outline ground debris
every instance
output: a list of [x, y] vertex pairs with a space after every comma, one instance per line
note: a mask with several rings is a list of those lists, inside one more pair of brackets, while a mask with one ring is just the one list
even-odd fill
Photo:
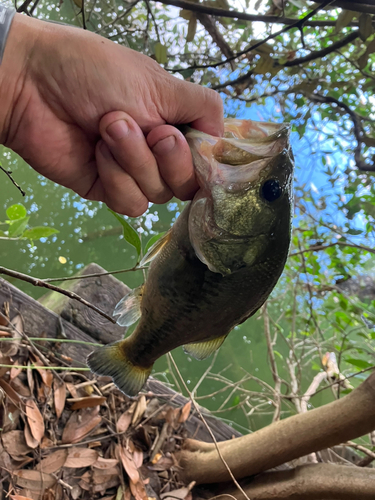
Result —
[[191, 498], [191, 487], [178, 482], [176, 478], [177, 465], [174, 455], [187, 435], [185, 424], [191, 412], [190, 404], [179, 407], [160, 401], [151, 394], [141, 395], [135, 400], [129, 399], [104, 377], [91, 380], [73, 369], [59, 372], [50, 369], [56, 365], [56, 357], [48, 358], [48, 352], [43, 354], [48, 366], [33, 351], [32, 346], [25, 337], [7, 342], [6, 356], [2, 356], [1, 363], [13, 366], [0, 370], [0, 389], [3, 396], [0, 410], [0, 483], [11, 500], [83, 500], [87, 499], [124, 500], [142, 500], [176, 498], [187, 500]]

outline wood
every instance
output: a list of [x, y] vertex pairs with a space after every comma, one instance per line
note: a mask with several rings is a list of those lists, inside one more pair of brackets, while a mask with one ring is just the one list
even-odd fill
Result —
[[[123, 338], [126, 332], [125, 328], [111, 322], [93, 310], [78, 301], [53, 291], [49, 292], [39, 299], [40, 303], [97, 340], [103, 343], [110, 343]], [[130, 291], [129, 287], [117, 279], [110, 275], [106, 275], [63, 282], [60, 286], [75, 293], [98, 307], [111, 316], [116, 305], [124, 295]], [[105, 269], [95, 263], [91, 263], [80, 271], [76, 276], [83, 276], [91, 274], [106, 273]]]
[[[70, 322], [44, 306], [39, 302], [33, 299], [5, 280], [0, 277], [0, 310], [4, 313], [4, 303], [8, 302], [10, 306], [10, 319], [20, 313], [24, 321], [24, 332], [30, 337], [63, 338], [88, 342], [96, 342], [102, 340], [102, 332], [95, 322], [97, 313], [86, 308], [84, 320], [79, 317], [79, 312], [73, 315], [68, 313], [70, 306], [76, 311], [82, 310], [76, 304], [85, 308], [79, 302], [72, 306], [66, 304], [71, 301], [62, 296], [67, 318], [80, 325], [84, 325], [87, 331], [96, 331], [99, 338], [95, 339]], [[78, 282], [79, 290], [85, 290], [82, 285], [90, 279], [90, 284], [87, 288], [85, 298], [91, 302], [95, 301], [97, 297], [107, 297], [105, 304], [99, 304], [107, 313], [115, 302], [119, 300], [126, 289], [125, 285], [110, 275], [112, 286], [105, 286], [105, 291], [103, 292], [102, 278], [108, 278], [104, 276], [99, 278], [86, 278]], [[51, 344], [51, 343], [37, 342], [37, 346], [45, 344], [55, 352], [72, 358], [72, 366], [86, 366], [86, 357], [92, 351], [93, 347], [78, 344], [62, 343]], [[166, 386], [157, 380], [150, 378], [147, 388], [150, 392], [164, 401], [177, 406], [184, 406], [189, 400]], [[218, 442], [241, 436], [239, 432], [223, 422], [208, 414], [207, 410], [202, 408], [205, 417]], [[209, 443], [213, 442], [211, 437], [203, 423], [196, 415], [192, 414], [185, 424], [188, 436]], [[96, 264], [85, 267], [87, 275], [93, 272], [107, 272]], [[48, 303], [50, 307], [61, 304], [57, 298], [45, 296], [42, 303]], [[106, 326], [103, 344], [108, 339]], [[111, 325], [102, 316], [101, 321]], [[110, 290], [114, 291], [112, 296]]]

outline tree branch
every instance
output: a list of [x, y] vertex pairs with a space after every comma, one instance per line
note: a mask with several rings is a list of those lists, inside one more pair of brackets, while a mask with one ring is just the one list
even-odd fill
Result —
[[[315, 464], [303, 465], [290, 470], [266, 472], [254, 478], [245, 480], [242, 484], [247, 494], [251, 499], [258, 500], [292, 499], [297, 500], [315, 500], [324, 498], [324, 500], [354, 500], [372, 500], [375, 496], [375, 470], [332, 464]], [[241, 496], [232, 487], [224, 490], [220, 489], [220, 494], [227, 495], [232, 495], [235, 499], [242, 500]]]
[[12, 172], [10, 171], [5, 170], [0, 163], [0, 170], [1, 170], [6, 174], [17, 189], [21, 192], [22, 196], [25, 196], [26, 194], [25, 192], [13, 178], [12, 176]]
[[[256, 474], [319, 450], [331, 447], [371, 432], [375, 427], [375, 372], [369, 376], [367, 380], [345, 397], [318, 408], [271, 424], [267, 427], [248, 435], [218, 444], [222, 454], [236, 478], [242, 478]], [[202, 448], [200, 443], [194, 440], [186, 440], [184, 449], [177, 456], [181, 468], [180, 475], [184, 481], [196, 480], [197, 484], [204, 483], [212, 483], [229, 480], [228, 472], [223, 466], [216, 449], [213, 445], [205, 443]]]
[[[297, 19], [281, 17], [280, 16], [262, 15], [255, 15], [237, 11], [235, 10], [227, 10], [206, 5], [195, 3], [185, 0], [151, 0], [154, 1], [158, 1], [165, 5], [170, 5], [195, 12], [205, 13], [217, 17], [222, 17], [231, 18], [253, 22], [278, 23], [276, 24], [292, 25], [298, 21]], [[336, 21], [306, 21], [304, 25], [314, 27], [327, 27], [336, 25]], [[347, 26], [358, 26], [358, 23], [352, 23]]]
[[32, 285], [46, 288], [57, 292], [67, 296], [78, 301], [97, 312], [111, 322], [115, 324], [117, 322], [114, 319], [99, 308], [84, 299], [75, 293], [56, 286], [46, 282], [43, 280], [12, 270], [0, 266], [0, 274], [1, 274], [16, 278], [32, 284]]

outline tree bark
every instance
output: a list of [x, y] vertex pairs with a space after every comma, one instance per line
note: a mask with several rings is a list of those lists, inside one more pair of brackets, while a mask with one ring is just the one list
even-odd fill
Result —
[[[291, 470], [266, 472], [254, 478], [243, 481], [241, 485], [251, 500], [322, 500], [351, 500], [355, 499], [366, 500], [373, 500], [375, 496], [375, 470], [332, 464], [311, 464], [300, 466]], [[220, 494], [227, 494], [239, 500], [243, 500], [243, 495], [232, 484], [227, 490], [220, 489]]]
[[[278, 421], [252, 434], [217, 444], [220, 450], [234, 475], [237, 479], [258, 474], [284, 463], [320, 450], [354, 439], [372, 431], [375, 427], [375, 372], [367, 380], [345, 397], [322, 407]], [[193, 480], [199, 484], [230, 480], [228, 473], [219, 456], [214, 444], [202, 443], [195, 440], [187, 440], [184, 448], [178, 456], [179, 464], [181, 468], [179, 473], [182, 480], [187, 483]]]

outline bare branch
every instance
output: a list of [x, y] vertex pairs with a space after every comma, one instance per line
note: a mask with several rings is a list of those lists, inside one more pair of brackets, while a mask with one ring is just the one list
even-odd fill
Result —
[[52, 290], [67, 296], [78, 301], [97, 312], [111, 322], [116, 323], [114, 319], [99, 308], [84, 299], [75, 293], [56, 286], [46, 282], [43, 280], [12, 270], [0, 266], [0, 274], [3, 274], [30, 283], [35, 286], [42, 287]]
[[21, 192], [22, 196], [25, 196], [26, 194], [25, 192], [18, 184], [13, 178], [12, 176], [12, 172], [4, 169], [0, 163], [0, 170], [1, 170], [6, 174], [17, 189]]

